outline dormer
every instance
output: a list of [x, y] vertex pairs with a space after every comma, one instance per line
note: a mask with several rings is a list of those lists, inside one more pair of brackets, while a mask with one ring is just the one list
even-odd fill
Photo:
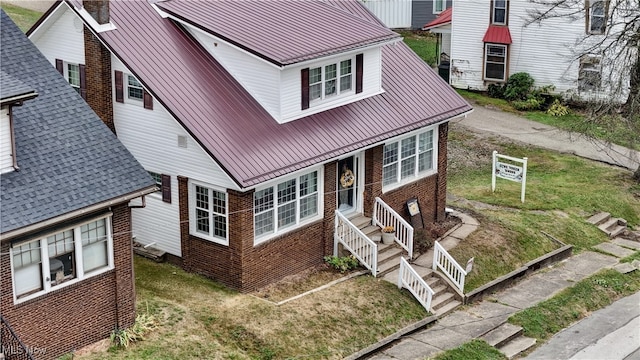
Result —
[[14, 107], [22, 105], [24, 101], [35, 98], [37, 93], [19, 80], [0, 70], [0, 173], [5, 173], [20, 169], [17, 164], [13, 115], [12, 116]]
[[381, 50], [383, 46], [401, 40], [400, 36], [382, 25], [375, 24], [323, 2], [293, 1], [276, 0], [195, 2], [187, 0], [166, 0], [155, 4], [161, 14], [178, 23], [210, 53], [278, 123], [284, 123], [367, 98], [384, 92], [382, 85]]

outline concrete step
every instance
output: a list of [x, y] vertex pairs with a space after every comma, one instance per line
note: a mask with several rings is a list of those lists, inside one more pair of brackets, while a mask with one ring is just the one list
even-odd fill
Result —
[[603, 252], [614, 256], [619, 258], [623, 258], [632, 255], [635, 251], [619, 246], [613, 243], [607, 242], [603, 242], [593, 247]]
[[442, 294], [448, 290], [448, 289], [444, 284], [438, 283], [438, 285], [434, 287], [433, 288], [430, 284], [431, 289], [434, 291], [434, 296], [438, 296], [441, 294]]
[[625, 231], [627, 227], [627, 223], [625, 219], [617, 218], [613, 218], [598, 226], [601, 230], [607, 234], [610, 238], [614, 238], [621, 234]]
[[141, 256], [152, 260], [156, 262], [165, 262], [166, 253], [159, 249], [150, 246], [146, 248], [141, 244], [136, 242], [133, 247], [134, 253]]
[[514, 358], [523, 352], [533, 347], [536, 343], [536, 339], [523, 336], [519, 336], [498, 349], [501, 352], [509, 359], [513, 359]]
[[610, 218], [610, 213], [606, 212], [600, 212], [590, 217], [587, 221], [592, 224], [595, 225], [599, 225], [609, 220]]
[[618, 226], [609, 232], [607, 233], [610, 238], [615, 238], [619, 236], [624, 233], [627, 228], [626, 225], [618, 225]]
[[448, 314], [454, 310], [462, 304], [460, 301], [456, 300], [452, 300], [445, 305], [433, 310], [434, 311], [434, 315], [441, 317]]
[[366, 227], [366, 226], [371, 224], [371, 218], [360, 215], [358, 215], [352, 218], [349, 218], [349, 221], [355, 226], [361, 229], [361, 228]]
[[490, 345], [497, 348], [503, 346], [510, 341], [519, 336], [523, 334], [523, 328], [509, 323], [503, 323], [503, 324], [481, 336], [480, 339], [484, 340]]
[[619, 225], [618, 223], [618, 219], [616, 218], [611, 218], [605, 222], [598, 225], [598, 226], [602, 231], [606, 232], [610, 230]]
[[617, 245], [627, 248], [635, 250], [640, 250], [640, 242], [638, 241], [629, 240], [622, 238], [616, 237], [618, 238], [614, 238], [611, 242]]
[[436, 311], [451, 302], [455, 300], [454, 295], [455, 294], [448, 292], [446, 292], [432, 298], [431, 306], [434, 311]]

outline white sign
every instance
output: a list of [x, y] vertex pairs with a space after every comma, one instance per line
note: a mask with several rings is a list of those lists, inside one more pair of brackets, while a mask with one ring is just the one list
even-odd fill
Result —
[[[525, 197], [527, 165], [528, 157], [521, 158], [523, 159], [498, 154], [497, 151], [493, 151], [492, 172], [492, 191], [495, 192], [496, 184], [496, 178], [500, 178], [521, 183], [521, 200], [524, 204]], [[500, 159], [504, 159], [513, 162], [511, 163], [497, 161]], [[522, 164], [522, 166], [512, 164], [514, 162]]]
[[465, 270], [468, 275], [471, 271], [472, 271], [474, 263], [474, 257], [473, 257], [469, 259], [466, 265], [466, 269]]

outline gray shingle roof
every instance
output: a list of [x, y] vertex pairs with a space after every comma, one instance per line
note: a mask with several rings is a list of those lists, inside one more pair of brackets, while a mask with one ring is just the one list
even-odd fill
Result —
[[1, 11], [0, 24], [1, 29], [0, 62], [2, 70], [39, 94], [37, 98], [25, 102], [23, 106], [13, 108], [17, 160], [20, 170], [0, 175], [0, 233], [4, 233], [41, 222], [100, 202], [107, 201], [151, 187], [155, 184], [148, 174], [75, 91], [68, 84], [3, 11]]
[[35, 91], [33, 89], [14, 77], [2, 70], [0, 70], [0, 103], [3, 103], [5, 99], [16, 97], [20, 95], [32, 93]]

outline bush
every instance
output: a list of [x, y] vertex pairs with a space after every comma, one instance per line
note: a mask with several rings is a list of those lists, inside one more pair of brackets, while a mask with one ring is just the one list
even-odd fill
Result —
[[534, 80], [529, 74], [524, 72], [514, 74], [509, 77], [504, 89], [504, 98], [509, 101], [518, 100], [525, 100], [528, 98], [532, 91]]
[[358, 260], [352, 255], [343, 257], [331, 256], [325, 256], [324, 259], [325, 262], [341, 273], [357, 268], [359, 264]]
[[559, 117], [567, 115], [571, 112], [570, 111], [569, 107], [562, 104], [561, 103], [558, 99], [555, 99], [554, 101], [547, 111], [548, 114], [555, 117]]
[[492, 98], [504, 99], [504, 91], [505, 87], [503, 85], [499, 84], [491, 84], [489, 85], [488, 86], [488, 96]]
[[536, 97], [531, 97], [525, 100], [516, 100], [511, 102], [511, 104], [516, 110], [523, 111], [531, 111], [540, 109], [543, 104], [543, 102], [539, 101]]
[[137, 314], [135, 322], [129, 329], [117, 329], [113, 330], [110, 336], [110, 340], [116, 347], [127, 348], [132, 342], [139, 341], [144, 339], [144, 334], [152, 330], [156, 327], [156, 321], [154, 316], [149, 314]]

